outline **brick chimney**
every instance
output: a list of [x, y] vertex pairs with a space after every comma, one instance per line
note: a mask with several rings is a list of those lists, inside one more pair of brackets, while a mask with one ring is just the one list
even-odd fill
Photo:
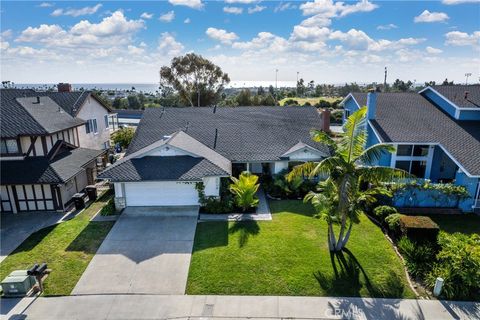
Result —
[[370, 89], [367, 95], [367, 118], [368, 120], [372, 120], [375, 119], [376, 114], [377, 98], [377, 92], [374, 90], [376, 89]]
[[330, 113], [331, 113], [329, 109], [325, 108], [326, 109], [322, 109], [321, 114], [321, 130], [325, 132], [330, 132]]
[[70, 92], [72, 91], [72, 87], [71, 84], [67, 83], [59, 83], [58, 82], [57, 87], [58, 92]]

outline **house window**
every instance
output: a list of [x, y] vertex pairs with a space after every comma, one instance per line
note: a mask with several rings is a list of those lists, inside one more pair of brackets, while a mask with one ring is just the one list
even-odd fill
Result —
[[403, 170], [419, 178], [425, 178], [427, 169], [427, 164], [429, 153], [429, 145], [398, 145], [396, 154], [395, 163], [395, 167]]
[[104, 116], [105, 128], [108, 129], [109, 127], [109, 116], [108, 114]]
[[1, 154], [15, 154], [19, 152], [17, 141], [16, 139], [2, 139], [1, 142]]
[[98, 133], [97, 124], [97, 123], [96, 119], [88, 119], [85, 125], [87, 135], [89, 133]]
[[346, 109], [344, 111], [345, 115], [345, 119], [347, 119], [350, 115], [350, 110]]

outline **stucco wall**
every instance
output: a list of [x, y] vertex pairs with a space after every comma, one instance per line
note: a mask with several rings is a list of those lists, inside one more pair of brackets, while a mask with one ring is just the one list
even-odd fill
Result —
[[204, 184], [205, 189], [204, 191], [206, 196], [213, 196], [218, 197], [219, 195], [220, 182], [220, 178], [218, 177], [206, 177], [202, 179]]
[[106, 109], [92, 97], [88, 97], [78, 113], [77, 117], [82, 119], [86, 121], [90, 119], [96, 119], [97, 123], [98, 133], [91, 132], [87, 134], [85, 126], [79, 128], [79, 134], [80, 146], [84, 148], [97, 149], [104, 149], [104, 143], [110, 140], [110, 130], [106, 127], [105, 123], [104, 116], [108, 114], [108, 110]]

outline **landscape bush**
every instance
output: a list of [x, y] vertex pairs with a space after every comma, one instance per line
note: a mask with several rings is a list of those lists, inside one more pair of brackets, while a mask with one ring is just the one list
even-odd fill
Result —
[[298, 106], [299, 104], [297, 100], [291, 99], [289, 99], [284, 102], [284, 106]]
[[217, 214], [224, 213], [232, 213], [235, 209], [233, 198], [231, 194], [226, 194], [222, 192], [225, 187], [222, 179], [222, 181], [220, 188], [220, 197], [206, 196], [204, 191], [205, 187], [203, 182], [196, 183], [195, 187], [198, 193], [200, 208], [201, 212]]
[[115, 144], [119, 143], [122, 148], [128, 148], [129, 145], [134, 137], [135, 131], [133, 128], [128, 127], [124, 127], [112, 134], [112, 139]]
[[317, 182], [310, 179], [304, 179], [301, 177], [297, 177], [289, 182], [286, 178], [287, 170], [284, 170], [269, 179], [264, 179], [264, 185], [268, 194], [274, 198], [287, 199], [298, 199], [302, 198], [309, 192], [315, 189]]
[[379, 221], [383, 223], [384, 222], [386, 217], [393, 214], [398, 213], [397, 209], [393, 207], [385, 205], [383, 205], [376, 207], [373, 211], [374, 215]]
[[430, 218], [425, 216], [413, 216], [403, 215], [400, 219], [400, 230], [403, 235], [413, 240], [421, 242], [428, 241], [435, 243], [437, 242], [437, 237], [439, 232], [439, 228], [437, 224]]
[[385, 222], [389, 230], [393, 235], [398, 236], [400, 233], [400, 220], [403, 215], [398, 213], [395, 213], [390, 215], [385, 218]]
[[334, 124], [341, 124], [343, 120], [343, 110], [331, 110], [330, 117], [330, 122]]
[[398, 241], [397, 246], [405, 260], [408, 271], [411, 275], [417, 278], [423, 278], [431, 269], [432, 265], [435, 260], [435, 246], [431, 244], [427, 243], [417, 243], [404, 236]]
[[440, 231], [438, 242], [441, 248], [436, 257], [437, 261], [434, 265], [433, 269], [428, 275], [426, 280], [429, 287], [433, 289], [437, 276], [444, 279], [442, 296], [448, 299], [480, 301], [480, 235], [477, 234], [467, 235], [459, 233], [449, 234]]

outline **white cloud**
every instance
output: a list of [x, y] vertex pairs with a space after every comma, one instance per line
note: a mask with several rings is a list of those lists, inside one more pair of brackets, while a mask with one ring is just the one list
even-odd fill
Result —
[[184, 45], [179, 42], [177, 42], [175, 38], [171, 33], [165, 32], [160, 35], [159, 44], [158, 49], [160, 53], [170, 57], [176, 56], [182, 54], [184, 50]]
[[224, 7], [223, 10], [225, 13], [234, 14], [238, 15], [243, 13], [243, 8], [237, 7]]
[[13, 33], [12, 29], [8, 29], [0, 33], [2, 39], [6, 39], [10, 38], [13, 34]]
[[281, 37], [275, 35], [269, 32], [259, 32], [257, 36], [250, 41], [244, 42], [234, 42], [232, 46], [233, 48], [243, 50], [250, 50], [267, 49], [272, 52], [276, 52], [278, 53], [284, 51], [288, 49], [288, 41]]
[[377, 26], [377, 30], [386, 30], [397, 29], [398, 27], [398, 26], [392, 23], [389, 24], [383, 25], [381, 25]]
[[248, 13], [251, 14], [255, 13], [260, 12], [266, 9], [268, 7], [264, 6], [257, 5], [254, 7], [249, 7], [248, 9]]
[[175, 16], [175, 15], [174, 11], [170, 11], [161, 15], [160, 16], [158, 20], [159, 20], [163, 22], [168, 23], [174, 20]]
[[154, 14], [152, 13], [151, 13], [146, 12], [142, 13], [140, 17], [144, 19], [150, 19], [152, 18]]
[[414, 20], [415, 23], [424, 23], [439, 22], [443, 22], [449, 19], [449, 17], [446, 13], [440, 12], [431, 12], [428, 10], [424, 10], [420, 15], [415, 17]]
[[468, 3], [479, 3], [480, 1], [480, 0], [442, 0], [442, 3], [448, 5], [454, 5]]
[[333, 0], [315, 0], [312, 2], [307, 2], [299, 6], [302, 11], [304, 15], [312, 15], [321, 14], [327, 16], [331, 18], [338, 16], [342, 17], [353, 13], [360, 12], [367, 12], [372, 11], [379, 7], [372, 3], [367, 0], [362, 0], [353, 5], [349, 5], [342, 2], [333, 2]]
[[53, 3], [43, 2], [39, 5], [37, 6], [40, 7], [45, 8], [49, 7], [53, 7], [54, 5]]
[[279, 12], [287, 10], [296, 9], [297, 7], [297, 6], [289, 2], [285, 3], [281, 2], [281, 3], [277, 5], [274, 9], [274, 12]]
[[320, 40], [322, 41], [327, 40], [331, 32], [329, 28], [323, 27], [307, 27], [299, 25], [295, 26], [294, 25], [294, 29], [291, 35], [291, 39], [294, 40]]
[[480, 31], [476, 31], [471, 34], [466, 33], [464, 32], [456, 31], [452, 31], [445, 34], [446, 39], [445, 43], [446, 45], [459, 46], [472, 46], [477, 48], [480, 47]]
[[29, 27], [23, 31], [15, 41], [20, 42], [42, 43], [50, 47], [56, 47], [61, 48], [70, 47], [83, 48], [87, 46], [112, 46], [123, 44], [129, 41], [131, 35], [144, 27], [144, 20], [128, 20], [121, 11], [116, 11], [110, 16], [104, 18], [100, 23], [92, 23], [87, 20], [83, 20], [72, 26], [69, 30], [65, 30], [58, 25], [49, 25], [43, 24], [38, 27]]
[[191, 22], [190, 18], [186, 18], [184, 21], [185, 24], [189, 24]]
[[429, 46], [427, 46], [426, 49], [427, 53], [432, 54], [439, 54], [443, 52], [443, 50]]
[[84, 15], [90, 15], [96, 13], [102, 6], [102, 4], [98, 4], [92, 7], [86, 7], [78, 9], [58, 9], [54, 10], [51, 14], [53, 16], [63, 16], [61, 15], [76, 17]]
[[223, 29], [219, 29], [211, 27], [209, 27], [205, 32], [208, 37], [226, 44], [229, 44], [238, 39], [238, 36], [233, 32], [227, 32], [227, 31]]
[[180, 6], [186, 6], [195, 9], [202, 9], [204, 5], [201, 0], [169, 0], [169, 3], [175, 6], [179, 5]]
[[145, 49], [140, 47], [137, 47], [132, 45], [128, 45], [127, 50], [128, 48], [128, 54], [133, 55], [139, 55], [144, 53], [145, 51]]
[[249, 4], [257, 2], [259, 2], [259, 0], [226, 0], [223, 2], [230, 4], [238, 3], [241, 4]]

